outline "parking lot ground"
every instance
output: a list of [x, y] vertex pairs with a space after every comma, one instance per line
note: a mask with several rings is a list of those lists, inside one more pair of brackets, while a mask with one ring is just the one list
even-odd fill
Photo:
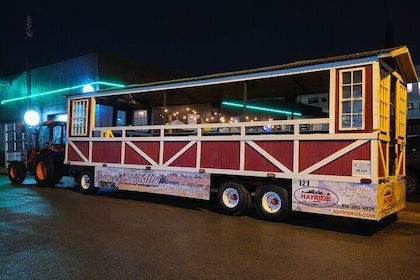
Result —
[[420, 204], [417, 196], [410, 197], [406, 208], [395, 215], [378, 223], [309, 214], [294, 214], [285, 222], [277, 223], [261, 221], [253, 208], [247, 215], [234, 217], [221, 214], [216, 205], [210, 202], [138, 193], [101, 191], [95, 195], [83, 195], [70, 179], [66, 178], [54, 188], [39, 188], [31, 178], [22, 185], [11, 185], [6, 176], [0, 176], [0, 279], [325, 279], [420, 279]]

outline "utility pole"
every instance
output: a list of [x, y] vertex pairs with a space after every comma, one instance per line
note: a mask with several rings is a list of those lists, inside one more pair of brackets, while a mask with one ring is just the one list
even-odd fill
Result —
[[[27, 107], [30, 107], [29, 106], [29, 101], [31, 93], [31, 74], [30, 70], [29, 61], [30, 39], [31, 39], [33, 35], [32, 28], [32, 21], [29, 12], [29, 8], [27, 8], [26, 23], [26, 34], [28, 38], [28, 52], [26, 62], [27, 82]], [[27, 108], [28, 111], [29, 108]]]

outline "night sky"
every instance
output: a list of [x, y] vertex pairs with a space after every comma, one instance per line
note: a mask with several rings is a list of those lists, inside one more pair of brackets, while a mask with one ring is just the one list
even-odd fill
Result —
[[[25, 72], [27, 59], [31, 69], [95, 52], [103, 52], [198, 75], [268, 66], [297, 61], [385, 48], [389, 46], [408, 45], [415, 64], [420, 64], [419, 1], [410, 0], [379, 0], [269, 1], [235, 0], [213, 1], [188, 0], [168, 1], [113, 1], [103, 4], [93, 4], [86, 0], [61, 1], [41, 0], [36, 1], [2, 0], [0, 7], [0, 74]], [[31, 17], [33, 37], [29, 39], [25, 32], [27, 8]], [[393, 35], [387, 40], [386, 24], [392, 27]], [[388, 18], [385, 6], [389, 1]]]

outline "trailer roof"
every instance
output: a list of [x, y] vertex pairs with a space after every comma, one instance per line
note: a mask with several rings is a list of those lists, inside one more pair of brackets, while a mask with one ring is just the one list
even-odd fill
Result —
[[377, 56], [379, 58], [397, 58], [401, 64], [407, 78], [407, 82], [417, 82], [418, 78], [407, 46], [401, 46], [390, 48], [363, 52], [351, 54], [336, 56], [316, 59], [299, 61], [285, 64], [236, 71], [219, 73], [193, 77], [167, 81], [160, 81], [152, 83], [131, 85], [127, 87], [138, 87], [150, 85], [155, 85], [180, 82], [183, 81], [193, 81], [204, 80], [223, 77], [232, 77], [247, 74], [251, 74], [287, 69], [296, 68], [313, 65], [324, 64], [353, 60], [357, 59]]
[[105, 90], [79, 95], [76, 97], [91, 96], [101, 98], [107, 102], [116, 102], [117, 99], [111, 96], [126, 95], [132, 100], [133, 97], [148, 106], [162, 104], [164, 96], [156, 93], [162, 92], [169, 93], [169, 98], [165, 100], [167, 106], [192, 103], [204, 103], [225, 100], [239, 100], [243, 98], [243, 83], [248, 82], [248, 98], [267, 98], [277, 96], [283, 96], [287, 97], [299, 95], [327, 92], [329, 85], [329, 70], [334, 67], [341, 67], [347, 65], [361, 65], [370, 62], [383, 60], [389, 63], [394, 67], [398, 67], [406, 82], [416, 82], [418, 79], [408, 48], [405, 46], [391, 48], [317, 59], [300, 61], [291, 63], [245, 70], [220, 73], [194, 77], [140, 84], [129, 85], [122, 89], [112, 90]]

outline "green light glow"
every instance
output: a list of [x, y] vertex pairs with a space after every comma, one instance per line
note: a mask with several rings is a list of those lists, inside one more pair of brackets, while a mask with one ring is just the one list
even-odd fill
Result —
[[[302, 114], [297, 112], [293, 112], [289, 111], [281, 110], [270, 108], [263, 107], [250, 105], [246, 105], [246, 108], [249, 109], [259, 110], [261, 111], [277, 113], [289, 115], [301, 116]], [[245, 106], [242, 104], [235, 103], [231, 102], [222, 102], [223, 106], [224, 105], [243, 108]]]
[[[69, 87], [59, 89], [40, 93], [32, 94], [29, 96], [23, 96], [15, 98], [13, 98], [1, 101], [1, 105], [11, 102], [22, 100], [29, 98], [33, 98], [47, 95], [62, 92], [73, 90], [78, 88], [82, 88], [87, 84], [82, 84], [84, 85], [80, 85]], [[125, 85], [113, 83], [105, 82], [97, 81], [99, 82], [93, 82], [88, 84], [92, 85], [96, 85], [94, 84], [109, 86], [114, 87], [123, 88], [126, 86]]]

